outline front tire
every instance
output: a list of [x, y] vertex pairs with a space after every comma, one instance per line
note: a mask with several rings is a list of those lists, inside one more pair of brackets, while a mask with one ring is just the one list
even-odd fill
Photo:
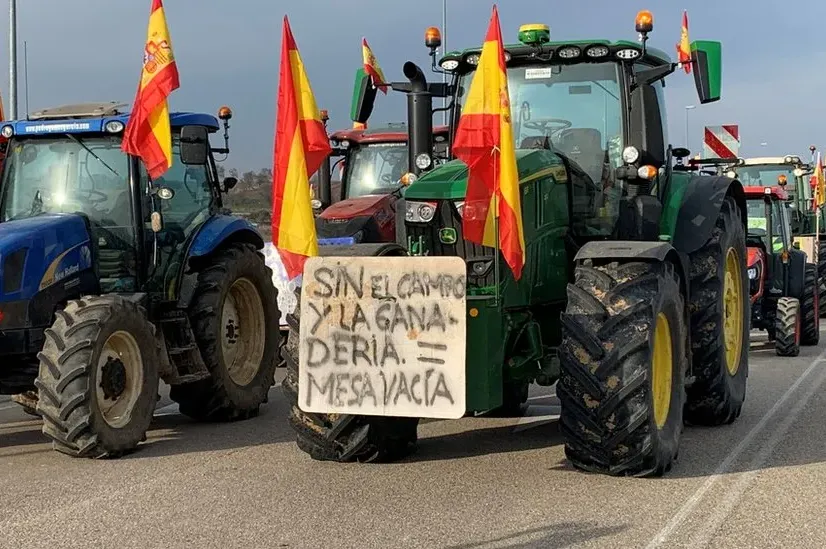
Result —
[[801, 310], [801, 331], [800, 344], [806, 346], [811, 346], [818, 345], [820, 332], [819, 327], [820, 316], [819, 305], [819, 292], [817, 266], [811, 263], [807, 263], [805, 267], [805, 273], [803, 294], [800, 306]]
[[315, 460], [345, 462], [389, 462], [404, 458], [416, 450], [419, 418], [324, 414], [303, 412], [298, 404], [300, 311], [300, 288], [295, 291], [298, 299], [295, 311], [287, 316], [289, 335], [282, 353], [286, 363], [286, 376], [281, 385], [290, 407], [289, 422], [296, 434], [297, 446]]
[[687, 422], [697, 425], [712, 426], [731, 423], [740, 415], [745, 396], [748, 370], [749, 320], [751, 316], [747, 272], [745, 265], [747, 255], [742, 213], [732, 197], [727, 197], [722, 204], [712, 235], [705, 245], [690, 256], [690, 319], [694, 382], [688, 389], [685, 414]]
[[43, 419], [43, 433], [51, 439], [56, 450], [77, 457], [117, 457], [132, 450], [143, 440], [150, 425], [158, 398], [158, 358], [153, 326], [149, 323], [144, 309], [120, 296], [104, 295], [69, 302], [63, 310], [57, 311], [54, 324], [45, 331], [46, 339], [43, 349], [38, 355], [40, 361], [39, 374], [35, 382], [39, 395], [36, 409]]
[[685, 308], [678, 275], [671, 263], [616, 262], [603, 266], [577, 266], [574, 284], [568, 284], [568, 305], [562, 317], [563, 338], [559, 353], [561, 374], [556, 391], [561, 403], [560, 425], [565, 439], [565, 453], [570, 462], [579, 469], [613, 475], [658, 476], [669, 470], [676, 457], [683, 427], [684, 375], [687, 368]]
[[798, 299], [789, 297], [783, 297], [778, 300], [775, 322], [775, 330], [776, 334], [775, 347], [777, 356], [790, 357], [795, 357], [799, 355], [800, 347], [801, 323], [801, 314], [800, 303]]
[[252, 245], [235, 243], [217, 254], [199, 273], [198, 283], [189, 312], [193, 332], [204, 362], [211, 375], [209, 379], [171, 387], [170, 398], [179, 403], [182, 414], [201, 421], [223, 421], [247, 419], [258, 414], [260, 405], [267, 401], [269, 389], [273, 386], [280, 338], [277, 292], [272, 282], [272, 272], [266, 265], [263, 257]]

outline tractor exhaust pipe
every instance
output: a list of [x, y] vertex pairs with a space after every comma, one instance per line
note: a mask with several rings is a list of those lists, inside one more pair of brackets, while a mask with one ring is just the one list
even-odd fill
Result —
[[409, 171], [418, 176], [423, 170], [416, 165], [416, 158], [423, 153], [428, 155], [431, 161], [425, 169], [429, 169], [432, 165], [432, 157], [433, 145], [432, 140], [433, 120], [433, 97], [428, 88], [428, 84], [423, 72], [415, 63], [408, 61], [403, 65], [403, 75], [411, 82], [407, 97], [409, 139]]

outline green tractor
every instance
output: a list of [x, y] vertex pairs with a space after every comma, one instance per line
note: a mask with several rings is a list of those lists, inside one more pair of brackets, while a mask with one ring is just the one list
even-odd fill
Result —
[[[826, 302], [826, 239], [821, 237], [826, 231], [826, 219], [822, 208], [815, 211], [813, 207], [813, 188], [809, 181], [813, 173], [813, 165], [805, 162], [797, 155], [786, 155], [778, 157], [762, 157], [739, 159], [726, 165], [721, 164], [719, 169], [721, 173], [738, 179], [745, 186], [763, 187], [776, 185], [782, 188], [787, 196], [794, 247], [803, 251], [817, 266], [819, 301]], [[788, 185], [792, 180], [795, 185]], [[820, 311], [822, 317], [826, 312]], [[814, 147], [809, 148], [814, 153]]]
[[[291, 404], [290, 423], [296, 432], [298, 447], [317, 460], [384, 461], [399, 459], [415, 449], [419, 417], [450, 418], [494, 409], [519, 414], [531, 383], [557, 387], [566, 456], [576, 468], [612, 475], [652, 476], [666, 473], [676, 458], [684, 422], [709, 426], [731, 423], [740, 415], [746, 392], [750, 310], [746, 264], [746, 206], [742, 185], [731, 177], [697, 175], [682, 163], [690, 151], [668, 145], [663, 80], [678, 67], [665, 52], [645, 47], [652, 21], [645, 11], [636, 23], [641, 42], [596, 40], [552, 42], [547, 25], [520, 27], [519, 43], [505, 46], [527, 257], [521, 280], [514, 280], [498, 249], [479, 246], [462, 239], [462, 223], [468, 172], [465, 164], [455, 159], [435, 167], [425, 158], [431, 150], [432, 97], [450, 97], [451, 140], [482, 50], [477, 48], [447, 53], [436, 68], [437, 40], [426, 34], [435, 70], [449, 74], [449, 83], [428, 83], [419, 67], [408, 61], [403, 70], [409, 82], [391, 84], [408, 95], [411, 170], [417, 177], [405, 193], [407, 249], [381, 247], [322, 252], [335, 257], [311, 258], [304, 274], [300, 307], [290, 318], [290, 332], [285, 351], [288, 372], [283, 387]], [[697, 40], [691, 45], [696, 89], [703, 105], [720, 99], [721, 43]], [[359, 331], [360, 315], [381, 328], [371, 338]], [[373, 357], [373, 370], [356, 372], [359, 359]], [[332, 335], [321, 351], [319, 341], [326, 322]], [[442, 340], [422, 342], [432, 324]], [[425, 364], [426, 369], [414, 370], [411, 357]], [[354, 257], [405, 254], [410, 257]], [[454, 314], [461, 293], [462, 314]]]

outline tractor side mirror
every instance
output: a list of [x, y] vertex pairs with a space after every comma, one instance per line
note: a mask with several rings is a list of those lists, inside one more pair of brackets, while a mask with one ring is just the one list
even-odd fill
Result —
[[693, 41], [691, 45], [691, 58], [694, 70], [695, 85], [700, 103], [705, 104], [718, 101], [721, 96], [722, 61], [721, 42], [717, 41]]
[[203, 126], [190, 125], [181, 127], [180, 146], [180, 152], [181, 162], [187, 165], [203, 165], [207, 163], [209, 145], [207, 128]]
[[377, 89], [372, 86], [372, 79], [363, 68], [359, 68], [356, 73], [351, 108], [351, 121], [365, 124], [369, 118], [372, 112], [377, 92]]
[[223, 185], [223, 192], [226, 193], [237, 185], [238, 181], [235, 177], [230, 176], [224, 178], [222, 185]]

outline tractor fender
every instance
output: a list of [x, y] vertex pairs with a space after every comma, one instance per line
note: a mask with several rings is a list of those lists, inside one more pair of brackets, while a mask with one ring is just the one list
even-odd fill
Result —
[[805, 282], [805, 272], [807, 261], [807, 257], [806, 253], [792, 248], [789, 252], [789, 260], [787, 268], [789, 273], [788, 280], [788, 295], [799, 299], [802, 303], [804, 298]]
[[252, 244], [259, 250], [264, 249], [264, 242], [262, 236], [249, 221], [241, 217], [223, 214], [219, 214], [208, 219], [199, 229], [189, 245], [186, 263], [189, 267], [180, 273], [178, 306], [183, 309], [188, 307], [194, 294], [197, 283], [198, 273], [193, 267], [193, 260], [206, 257], [217, 251], [226, 245], [238, 242]]
[[262, 249], [264, 245], [263, 238], [249, 221], [241, 217], [220, 214], [212, 217], [201, 226], [193, 240], [188, 252], [188, 259], [207, 256], [224, 244], [231, 242], [245, 242], [255, 245], [257, 249]]
[[620, 259], [634, 259], [642, 261], [657, 262], [669, 261], [673, 263], [679, 274], [684, 295], [688, 297], [689, 288], [688, 283], [689, 264], [687, 255], [680, 253], [669, 242], [655, 241], [590, 241], [581, 247], [574, 258], [575, 263], [580, 264], [584, 261], [597, 259], [603, 262]]
[[683, 254], [689, 254], [698, 250], [710, 239], [724, 200], [730, 195], [734, 198], [741, 210], [744, 229], [747, 230], [746, 207], [745, 195], [740, 181], [724, 176], [693, 176], [687, 182], [683, 193], [675, 226], [673, 241], [673, 246]]

